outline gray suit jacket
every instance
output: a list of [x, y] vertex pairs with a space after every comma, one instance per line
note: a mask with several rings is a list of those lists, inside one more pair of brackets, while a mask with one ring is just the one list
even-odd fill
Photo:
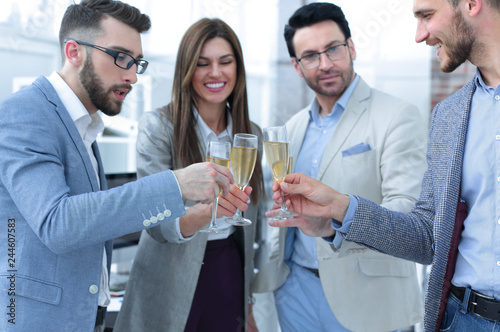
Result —
[[[394, 210], [409, 211], [413, 206], [421, 187], [421, 179], [425, 170], [426, 126], [417, 108], [391, 96], [371, 88], [361, 78], [332, 136], [322, 158], [317, 177], [321, 181], [345, 194], [362, 195]], [[320, 276], [323, 288], [331, 309], [338, 321], [346, 328], [353, 331], [389, 331], [413, 325], [422, 319], [422, 301], [416, 273], [415, 264], [370, 250], [345, 240], [339, 249], [335, 250], [323, 239], [317, 237], [316, 242]], [[260, 271], [253, 291], [274, 290], [284, 282], [289, 272], [284, 251], [287, 228], [282, 228], [279, 235], [279, 246], [274, 246], [277, 250], [271, 259], [271, 263]], [[308, 106], [286, 123], [294, 156], [298, 155], [310, 121]]]
[[[197, 233], [193, 239], [179, 244], [174, 222], [163, 225], [168, 229], [153, 228], [142, 234], [128, 283], [125, 297], [114, 330], [119, 332], [124, 331], [184, 331], [201, 268], [207, 241], [208, 233]], [[140, 120], [137, 144], [138, 158], [138, 177], [159, 172], [163, 170], [175, 168], [173, 158], [173, 127], [162, 111], [146, 112]], [[244, 215], [253, 221], [252, 226], [238, 227], [234, 235], [244, 259], [244, 274], [245, 316], [247, 312], [247, 298], [254, 275], [253, 269], [255, 232], [258, 222], [258, 208], [250, 204]], [[256, 125], [252, 124], [252, 131], [259, 136], [262, 143], [261, 131]], [[194, 202], [185, 202], [186, 206], [194, 205]], [[242, 325], [246, 318], [242, 317]], [[263, 155], [260, 147], [258, 152]]]
[[[111, 262], [112, 238], [145, 229], [143, 216], [160, 208], [172, 215], [163, 220], [168, 221], [185, 213], [177, 183], [171, 171], [157, 174], [108, 191], [99, 191], [99, 184], [85, 146], [72, 119], [52, 86], [45, 77], [40, 77], [31, 85], [21, 90], [0, 104], [0, 221], [0, 247], [5, 256], [0, 261], [0, 302], [4, 305], [3, 316], [0, 320], [0, 331], [94, 331], [98, 301], [98, 290], [101, 279], [103, 251], [106, 247], [108, 270]], [[97, 146], [94, 142], [93, 150], [99, 165], [99, 178], [102, 189], [106, 189], [106, 181]], [[7, 316], [5, 306], [14, 302], [13, 316]], [[15, 325], [9, 322], [10, 317], [14, 319]]]
[[[429, 144], [427, 154], [428, 168], [424, 175], [420, 197], [411, 213], [395, 213], [378, 206], [369, 200], [359, 198], [359, 204], [354, 217], [354, 221], [346, 238], [395, 256], [425, 264], [432, 264], [425, 304], [424, 328], [426, 332], [439, 331], [441, 319], [439, 315], [447, 305], [449, 280], [445, 280], [445, 273], [455, 264], [448, 259], [452, 251], [457, 249], [459, 238], [453, 237], [457, 205], [462, 174], [463, 157], [472, 96], [476, 87], [473, 79], [457, 92], [436, 106], [432, 113]], [[379, 229], [391, 229], [390, 233], [381, 234]]]

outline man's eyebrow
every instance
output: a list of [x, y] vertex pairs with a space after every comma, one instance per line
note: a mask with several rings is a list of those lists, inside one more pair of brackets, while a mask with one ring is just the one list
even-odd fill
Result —
[[[134, 54], [133, 53], [133, 51], [124, 47], [120, 46], [109, 46], [108, 48], [118, 51], [126, 53], [130, 55]], [[143, 58], [143, 54], [139, 54], [133, 58], [137, 59], [141, 59]]]
[[[328, 49], [335, 46], [339, 46], [338, 45], [334, 45], [340, 43], [339, 45], [343, 42], [340, 40], [333, 40], [324, 46], [324, 50]], [[318, 53], [318, 50], [314, 50], [306, 49], [307, 50], [303, 50], [300, 55], [302, 56], [313, 53]]]
[[416, 18], [425, 14], [431, 13], [434, 10], [430, 9], [419, 9], [414, 12], [414, 17], [416, 17]]

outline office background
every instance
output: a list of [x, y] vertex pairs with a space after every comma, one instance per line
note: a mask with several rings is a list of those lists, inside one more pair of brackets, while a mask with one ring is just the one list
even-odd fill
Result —
[[[283, 28], [290, 15], [299, 7], [310, 2], [305, 0], [124, 0], [151, 16], [152, 30], [143, 36], [143, 51], [150, 64], [145, 75], [139, 75], [138, 83], [128, 97], [121, 115], [113, 118], [105, 118], [106, 129], [104, 134], [98, 139], [106, 173], [113, 179], [127, 181], [133, 178], [135, 171], [135, 139], [137, 121], [142, 113], [169, 103], [177, 47], [183, 34], [190, 25], [202, 17], [218, 17], [224, 20], [235, 30], [242, 44], [247, 72], [250, 118], [262, 127], [283, 124], [296, 112], [310, 103], [314, 95], [297, 75], [291, 64], [283, 37]], [[434, 49], [414, 41], [416, 21], [412, 13], [412, 0], [339, 0], [333, 2], [342, 8], [349, 22], [357, 54], [354, 69], [372, 86], [416, 105], [427, 120], [433, 105], [457, 89], [474, 74], [474, 69], [467, 63], [451, 75], [439, 73]], [[60, 67], [61, 60], [57, 36], [61, 18], [67, 6], [73, 2], [69, 0], [1, 0], [0, 12], [0, 100], [31, 82], [39, 75], [48, 75]], [[269, 323], [262, 331], [273, 331], [277, 329], [269, 301], [264, 299], [256, 318]], [[133, 248], [125, 248], [115, 254], [114, 261], [123, 265], [114, 266], [114, 273], [126, 273], [133, 255]]]

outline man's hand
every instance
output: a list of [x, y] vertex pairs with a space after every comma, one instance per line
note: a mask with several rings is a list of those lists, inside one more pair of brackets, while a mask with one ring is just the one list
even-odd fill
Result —
[[[290, 219], [269, 220], [268, 225], [275, 227], [296, 227], [300, 229], [304, 234], [313, 237], [329, 237], [334, 235], [335, 231], [331, 225], [331, 219], [327, 218], [315, 217], [310, 217], [298, 215]], [[266, 213], [266, 217], [270, 218], [271, 217], [279, 213], [281, 210], [280, 205], [274, 204], [271, 210]]]
[[332, 188], [315, 179], [301, 173], [288, 174], [280, 185], [275, 181], [273, 184], [273, 200], [277, 203], [281, 203], [281, 191], [283, 191], [288, 209], [298, 214], [313, 217], [320, 217], [333, 218], [341, 222], [344, 218], [349, 204], [349, 197], [336, 191]]
[[221, 187], [225, 196], [229, 193], [229, 185], [235, 182], [229, 168], [207, 162], [193, 164], [185, 168], [179, 169], [173, 171], [180, 187], [183, 199], [194, 201], [200, 201], [201, 203], [208, 204], [213, 202], [219, 193]]

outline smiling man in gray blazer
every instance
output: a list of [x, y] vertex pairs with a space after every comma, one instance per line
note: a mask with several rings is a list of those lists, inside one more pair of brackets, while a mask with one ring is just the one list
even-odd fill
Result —
[[[303, 78], [316, 95], [311, 104], [297, 114], [286, 124], [293, 156], [297, 157], [294, 172], [304, 173], [345, 193], [362, 195], [393, 210], [410, 211], [421, 189], [421, 179], [425, 169], [426, 126], [416, 107], [369, 87], [353, 68], [356, 52], [344, 14], [338, 6], [328, 3], [312, 3], [299, 9], [293, 14], [285, 28], [285, 36], [292, 63], [299, 76]], [[422, 320], [422, 302], [414, 263], [382, 254], [348, 242], [343, 242], [335, 252], [326, 241], [304, 235], [298, 228], [281, 228], [279, 236], [279, 245], [270, 258], [270, 263], [261, 269], [254, 286], [254, 292], [274, 291], [280, 324], [283, 331], [390, 331], [408, 327]]]

